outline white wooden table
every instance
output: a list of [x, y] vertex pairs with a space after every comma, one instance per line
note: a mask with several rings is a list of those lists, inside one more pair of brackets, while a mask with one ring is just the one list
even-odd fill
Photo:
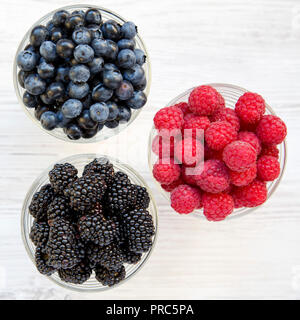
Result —
[[[0, 104], [1, 109], [0, 130], [0, 299], [129, 299], [144, 298], [171, 299], [272, 298], [295, 299], [300, 298], [300, 201], [299, 193], [300, 165], [299, 155], [300, 113], [300, 5], [298, 0], [278, 0], [244, 1], [240, 0], [146, 1], [117, 0], [113, 2], [106, 0], [95, 3], [111, 9], [137, 24], [150, 52], [153, 71], [153, 80], [149, 102], [134, 124], [118, 136], [102, 143], [86, 145], [64, 143], [44, 133], [26, 117], [17, 102], [12, 83], [12, 67], [15, 50], [25, 31], [39, 18], [51, 10], [69, 4], [69, 0], [38, 1], [34, 0], [2, 0], [0, 14], [0, 71]], [[232, 83], [260, 93], [287, 123], [289, 152], [287, 170], [280, 187], [266, 205], [252, 214], [242, 218], [218, 223], [211, 223], [186, 216], [180, 216], [174, 213], [160, 194], [156, 191], [147, 166], [147, 138], [154, 113], [176, 95], [193, 86], [211, 82]], [[52, 162], [66, 156], [88, 152], [97, 152], [115, 156], [137, 168], [153, 189], [159, 210], [159, 238], [153, 255], [145, 267], [131, 280], [117, 289], [97, 294], [81, 294], [59, 288], [35, 270], [24, 249], [20, 232], [20, 215], [23, 198], [35, 177]]]

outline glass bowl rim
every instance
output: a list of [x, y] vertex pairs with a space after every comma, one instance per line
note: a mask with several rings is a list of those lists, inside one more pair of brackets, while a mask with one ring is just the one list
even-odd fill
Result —
[[[264, 205], [268, 200], [274, 194], [283, 178], [286, 169], [287, 157], [287, 139], [285, 138], [283, 142], [279, 146], [279, 155], [282, 156], [282, 165], [280, 174], [276, 180], [270, 183], [275, 183], [270, 192], [268, 187], [268, 193], [267, 200], [261, 205], [257, 207], [249, 208], [245, 208], [244, 212], [238, 213], [234, 215], [230, 215], [226, 217], [225, 222], [234, 219], [242, 217], [256, 210]], [[168, 196], [170, 193], [164, 190], [156, 179], [153, 177], [152, 170], [153, 164], [152, 166], [151, 157], [153, 152], [152, 149], [152, 144], [153, 138], [152, 134], [156, 129], [153, 123], [148, 139], [148, 166], [152, 180], [154, 180], [156, 187], [160, 193], [168, 202], [170, 205], [170, 196]], [[220, 86], [230, 89], [234, 89], [243, 93], [249, 92], [249, 90], [239, 86], [226, 83], [209, 83], [204, 85], [211, 86], [216, 89]], [[182, 98], [188, 94], [198, 86], [196, 86], [186, 90], [182, 93], [178, 95], [167, 103], [165, 107], [171, 106], [179, 102]], [[203, 209], [198, 209], [188, 215], [198, 218], [204, 219], [203, 213]], [[277, 116], [275, 112], [269, 104], [265, 103], [267, 110], [273, 115]]]
[[[62, 141], [67, 142], [78, 144], [83, 144], [98, 143], [109, 139], [116, 135], [117, 135], [128, 127], [135, 121], [142, 111], [147, 104], [142, 108], [132, 111], [134, 112], [131, 117], [132, 118], [119, 129], [119, 125], [114, 133], [115, 134], [110, 135], [100, 138], [101, 134], [101, 131], [92, 138], [88, 139], [81, 138], [77, 140], [68, 139], [66, 135], [59, 136], [54, 130], [50, 131], [43, 128], [38, 120], [34, 118], [30, 111], [24, 104], [22, 98], [21, 91], [21, 87], [18, 82], [18, 74], [17, 57], [19, 53], [22, 49], [25, 44], [25, 42], [29, 39], [30, 33], [35, 26], [42, 24], [44, 20], [51, 16], [56, 12], [60, 10], [69, 10], [81, 8], [83, 9], [96, 8], [101, 11], [124, 22], [129, 21], [124, 18], [118, 14], [111, 10], [101, 6], [88, 4], [78, 3], [80, 4], [69, 5], [57, 8], [51, 11], [44, 15], [40, 18], [27, 30], [25, 34], [22, 38], [18, 46], [14, 57], [13, 68], [13, 76], [14, 90], [17, 97], [18, 101], [27, 117], [31, 119], [31, 121], [43, 131], [55, 138]], [[147, 72], [147, 85], [144, 91], [148, 99], [152, 81], [152, 73], [151, 60], [146, 46], [139, 31], [136, 37], [138, 42], [145, 53], [147, 57], [146, 63], [145, 64]], [[58, 128], [59, 130], [63, 130], [62, 128]], [[99, 138], [97, 139], [98, 134]]]
[[80, 154], [77, 154], [62, 158], [52, 163], [37, 176], [31, 184], [27, 192], [23, 201], [21, 215], [21, 231], [22, 241], [28, 256], [35, 267], [34, 253], [31, 251], [26, 234], [26, 218], [29, 214], [28, 205], [38, 185], [40, 180], [47, 176], [49, 171], [51, 170], [56, 163], [69, 162], [71, 163], [77, 159], [88, 158], [106, 158], [114, 164], [116, 163], [127, 170], [139, 180], [142, 182], [142, 186], [146, 187], [150, 197], [150, 203], [152, 207], [152, 210], [148, 209], [154, 218], [155, 233], [153, 239], [152, 246], [148, 252], [146, 252], [144, 258], [139, 265], [136, 265], [131, 274], [119, 283], [111, 287], [107, 286], [102, 286], [94, 289], [90, 288], [83, 288], [71, 283], [72, 287], [62, 281], [58, 281], [50, 276], [43, 275], [45, 277], [57, 285], [65, 289], [78, 292], [95, 293], [114, 289], [131, 279], [143, 268], [152, 255], [157, 242], [159, 224], [158, 221], [158, 212], [156, 202], [150, 187], [148, 185], [143, 177], [129, 165], [116, 158], [106, 155], [94, 153], [84, 153]]

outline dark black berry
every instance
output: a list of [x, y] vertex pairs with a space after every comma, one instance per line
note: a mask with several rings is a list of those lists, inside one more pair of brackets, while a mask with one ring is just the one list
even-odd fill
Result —
[[58, 272], [60, 279], [68, 283], [81, 284], [88, 280], [92, 274], [92, 270], [89, 265], [86, 261], [82, 261], [77, 265], [69, 269], [60, 269]]
[[92, 173], [96, 173], [100, 175], [106, 183], [108, 185], [110, 185], [114, 180], [114, 169], [112, 164], [105, 158], [96, 158], [90, 163], [85, 166], [83, 173], [83, 175], [91, 174]]
[[40, 222], [36, 220], [33, 223], [32, 228], [31, 226], [30, 237], [31, 241], [33, 242], [35, 246], [41, 245], [45, 245], [47, 243], [49, 236], [49, 231], [50, 229], [47, 222]]
[[115, 285], [125, 279], [126, 273], [124, 266], [123, 266], [118, 270], [117, 271], [113, 270], [109, 270], [105, 268], [100, 265], [99, 265], [95, 268], [96, 278], [97, 280], [105, 286], [109, 286], [110, 287]]
[[51, 184], [53, 188], [56, 193], [63, 193], [64, 190], [68, 185], [76, 180], [78, 171], [74, 166], [68, 163], [63, 163], [65, 164], [55, 164], [54, 168], [49, 172], [49, 179]]
[[39, 221], [42, 221], [46, 219], [48, 206], [52, 202], [54, 195], [54, 191], [50, 184], [46, 184], [48, 185], [43, 186], [40, 190], [34, 194], [31, 202], [29, 206], [29, 211], [31, 215]]
[[37, 270], [42, 274], [45, 275], [49, 276], [53, 274], [56, 270], [54, 267], [49, 264], [49, 256], [46, 251], [45, 246], [41, 245], [38, 245], [35, 252], [35, 261]]

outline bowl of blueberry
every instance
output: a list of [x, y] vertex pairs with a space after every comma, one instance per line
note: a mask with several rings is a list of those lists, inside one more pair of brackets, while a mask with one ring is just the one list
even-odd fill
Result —
[[149, 58], [144, 44], [138, 33], [138, 29], [134, 23], [126, 20], [111, 11], [100, 7], [87, 5], [74, 5], [61, 8], [50, 13], [40, 19], [33, 26], [25, 35], [18, 47], [14, 63], [14, 83], [17, 97], [25, 112], [40, 128], [55, 137], [64, 140], [84, 143], [101, 141], [118, 133], [134, 121], [146, 103], [150, 88], [151, 75]]
[[22, 208], [22, 236], [25, 247], [38, 272], [63, 287], [79, 291], [101, 291], [117, 285], [124, 282], [137, 273], [145, 264], [154, 248], [158, 225], [158, 221], [156, 205], [147, 185], [142, 177], [129, 166], [113, 158], [94, 154], [81, 154], [62, 159], [48, 168], [35, 180], [27, 194]]

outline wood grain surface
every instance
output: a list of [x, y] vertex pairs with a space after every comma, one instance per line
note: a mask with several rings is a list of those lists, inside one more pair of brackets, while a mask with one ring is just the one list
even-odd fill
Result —
[[[300, 171], [299, 148], [300, 124], [300, 5], [298, 0], [196, 0], [190, 1], [168, 0], [137, 1], [131, 0], [99, 1], [94, 3], [109, 8], [137, 24], [149, 51], [152, 65], [153, 80], [148, 104], [134, 123], [119, 135], [101, 143], [85, 145], [80, 145], [59, 141], [43, 132], [25, 115], [17, 101], [12, 82], [12, 68], [15, 51], [26, 30], [38, 19], [49, 11], [71, 3], [70, 1], [2, 0], [0, 14], [0, 105], [1, 109], [0, 128], [0, 299], [221, 299], [300, 299], [300, 204], [299, 187]], [[264, 206], [248, 216], [219, 223], [210, 223], [200, 219], [175, 214], [156, 189], [149, 172], [147, 161], [148, 134], [151, 127], [154, 113], [177, 95], [194, 85], [213, 82], [231, 83], [262, 94], [275, 111], [286, 121], [288, 128], [288, 162], [285, 175], [277, 191]], [[21, 207], [26, 192], [37, 175], [56, 160], [74, 154], [95, 152], [115, 156], [135, 167], [145, 178], [152, 188], [159, 210], [159, 233], [157, 245], [152, 256], [144, 268], [132, 279], [117, 289], [95, 294], [82, 294], [62, 289], [37, 272], [28, 257], [22, 242], [20, 228]]]

